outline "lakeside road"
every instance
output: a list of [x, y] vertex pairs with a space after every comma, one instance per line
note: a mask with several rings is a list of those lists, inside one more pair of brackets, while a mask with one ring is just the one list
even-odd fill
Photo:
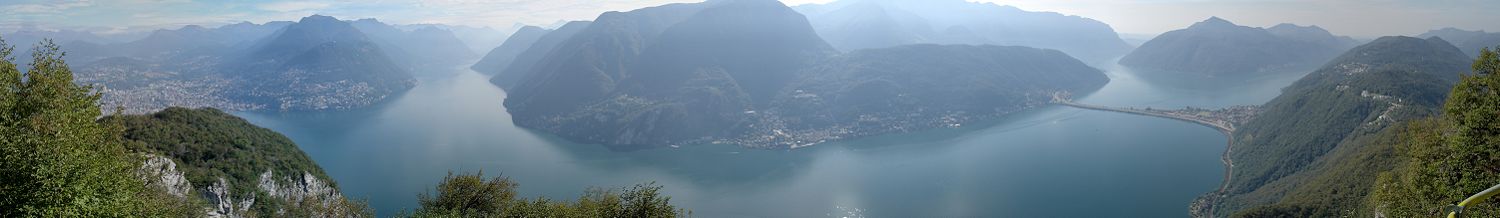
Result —
[[1233, 150], [1235, 139], [1233, 134], [1235, 127], [1232, 120], [1222, 116], [1190, 116], [1165, 110], [1142, 109], [1101, 106], [1076, 103], [1068, 99], [1055, 97], [1053, 103], [1065, 106], [1089, 110], [1114, 112], [1164, 118], [1188, 122], [1213, 128], [1224, 134], [1227, 140], [1225, 152], [1220, 156], [1225, 168], [1224, 179], [1217, 191], [1206, 195], [1207, 199], [1199, 199], [1204, 202], [1195, 201], [1195, 207], [1201, 206], [1205, 213], [1198, 213], [1194, 211], [1189, 211], [1196, 217], [1212, 217], [1215, 213], [1214, 206], [1227, 190], [1233, 177], [1233, 161], [1230, 156]]

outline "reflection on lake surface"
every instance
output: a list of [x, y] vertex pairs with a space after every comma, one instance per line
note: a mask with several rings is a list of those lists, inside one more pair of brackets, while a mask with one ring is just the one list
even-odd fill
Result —
[[[416, 205], [416, 195], [429, 189], [449, 171], [477, 171], [510, 177], [519, 182], [521, 194], [571, 201], [587, 187], [620, 187], [651, 181], [664, 186], [674, 203], [705, 217], [776, 217], [863, 216], [886, 217], [940, 216], [1065, 217], [1184, 217], [1191, 199], [1218, 187], [1223, 171], [1219, 158], [1226, 140], [1213, 129], [1179, 121], [1051, 106], [982, 124], [968, 124], [959, 129], [943, 129], [834, 142], [798, 150], [754, 150], [725, 145], [707, 145], [615, 152], [598, 145], [577, 144], [514, 126], [501, 104], [505, 92], [487, 83], [487, 77], [465, 70], [445, 74], [421, 76], [419, 86], [386, 104], [359, 111], [271, 113], [237, 113], [248, 120], [291, 137], [336, 180], [346, 195], [367, 198], [383, 217]], [[1288, 73], [1208, 83], [1137, 74], [1117, 67], [1108, 70], [1113, 81], [1100, 91], [1080, 98], [1079, 102], [1118, 106], [1185, 107], [1217, 107], [1264, 103], [1303, 73]]]

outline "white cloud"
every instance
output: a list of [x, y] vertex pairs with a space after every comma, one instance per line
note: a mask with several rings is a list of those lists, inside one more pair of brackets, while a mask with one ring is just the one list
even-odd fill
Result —
[[12, 5], [4, 7], [4, 8], [7, 13], [27, 14], [53, 14], [58, 13], [75, 8], [93, 6], [92, 1], [88, 0], [75, 0], [71, 1], [66, 1], [59, 3], [46, 3], [24, 4]]

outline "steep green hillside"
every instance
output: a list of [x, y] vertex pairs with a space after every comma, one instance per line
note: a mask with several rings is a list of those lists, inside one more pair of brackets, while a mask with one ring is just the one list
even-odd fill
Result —
[[1110, 81], [1101, 72], [1059, 51], [1014, 46], [922, 45], [912, 45], [889, 48], [862, 50], [834, 57], [805, 71], [797, 81], [785, 87], [772, 106], [765, 110], [765, 122], [749, 130], [750, 138], [769, 138], [776, 141], [757, 142], [795, 146], [823, 140], [874, 135], [940, 127], [952, 127], [992, 118], [1035, 107], [1050, 102], [1053, 92], [1084, 93], [1096, 90]]
[[1236, 162], [1227, 195], [1215, 208], [1221, 216], [1237, 211], [1241, 215], [1255, 215], [1295, 213], [1301, 216], [1323, 216], [1360, 214], [1358, 209], [1377, 173], [1391, 169], [1394, 165], [1390, 143], [1398, 139], [1392, 135], [1407, 129], [1405, 122], [1434, 115], [1468, 60], [1458, 49], [1439, 39], [1422, 39], [1406, 37], [1385, 37], [1353, 49], [1285, 89], [1283, 94], [1265, 105], [1264, 112], [1233, 133], [1238, 140], [1231, 157]]
[[[1400, 135], [1399, 142], [1395, 143], [1399, 161], [1404, 161], [1403, 165], [1388, 173], [1381, 174], [1364, 210], [1392, 217], [1436, 217], [1445, 215], [1447, 206], [1459, 202], [1468, 196], [1500, 183], [1500, 115], [1500, 75], [1500, 55], [1483, 48], [1472, 67], [1474, 74], [1464, 77], [1453, 90], [1443, 110], [1444, 116], [1412, 124], [1417, 127]], [[1465, 208], [1465, 217], [1500, 217], [1500, 201], [1492, 198], [1485, 202]]]
[[118, 137], [119, 126], [96, 122], [96, 118], [103, 114], [97, 104], [100, 95], [93, 93], [92, 87], [75, 85], [70, 67], [62, 60], [63, 52], [49, 41], [43, 41], [32, 54], [32, 66], [23, 75], [11, 57], [13, 48], [0, 37], [0, 217], [184, 217], [201, 216], [201, 210], [195, 210], [193, 203], [169, 194], [163, 189], [150, 186], [141, 177], [141, 156], [127, 151]]
[[548, 32], [523, 51], [504, 68], [496, 69], [498, 71], [486, 72], [482, 72], [496, 75], [491, 79], [491, 83], [495, 84], [501, 88], [511, 91], [524, 80], [529, 78], [536, 72], [535, 68], [542, 64], [543, 58], [548, 58], [551, 52], [563, 44], [570, 41], [572, 37], [583, 31], [593, 23], [589, 21], [574, 21], [569, 22], [555, 30]]
[[151, 115], [132, 115], [105, 117], [101, 122], [122, 125], [125, 129], [123, 136], [132, 151], [162, 155], [171, 159], [193, 189], [218, 208], [226, 207], [222, 202], [234, 204], [250, 202], [249, 209], [238, 205], [230, 205], [226, 213], [271, 216], [293, 216], [367, 213], [365, 206], [356, 202], [350, 202], [338, 194], [334, 181], [289, 139], [279, 133], [253, 125], [242, 119], [215, 109], [197, 109], [169, 108]]
[[274, 171], [279, 176], [307, 172], [320, 179], [331, 181], [323, 171], [289, 139], [276, 132], [253, 125], [242, 119], [215, 109], [199, 109], [170, 108], [150, 115], [131, 115], [107, 117], [101, 122], [117, 122], [125, 127], [124, 138], [131, 142], [127, 146], [133, 150], [171, 156], [180, 163], [179, 167], [193, 184], [213, 184], [221, 176], [230, 182], [234, 191], [248, 193], [256, 189], [255, 185], [260, 174], [268, 170]]

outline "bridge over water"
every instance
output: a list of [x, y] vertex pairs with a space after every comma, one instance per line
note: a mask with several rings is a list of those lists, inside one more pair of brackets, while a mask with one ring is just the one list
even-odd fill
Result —
[[1233, 162], [1230, 155], [1233, 150], [1235, 140], [1233, 133], [1236, 129], [1237, 124], [1243, 123], [1252, 118], [1260, 112], [1260, 108], [1255, 106], [1239, 106], [1223, 109], [1214, 110], [1191, 108], [1172, 110], [1162, 110], [1149, 108], [1115, 107], [1085, 104], [1074, 102], [1063, 93], [1053, 95], [1052, 103], [1065, 106], [1083, 109], [1131, 114], [1138, 115], [1164, 118], [1194, 123], [1213, 128], [1221, 132], [1226, 136], [1228, 143], [1221, 159], [1225, 167], [1223, 182], [1217, 191], [1209, 193], [1195, 200], [1190, 208], [1190, 214], [1194, 217], [1212, 217], [1214, 213], [1214, 205], [1225, 196], [1233, 175]]
[[1201, 113], [1194, 113], [1200, 110], [1185, 109], [1183, 110], [1158, 110], [1149, 108], [1145, 109], [1122, 107], [1114, 107], [1093, 105], [1078, 103], [1070, 101], [1055, 101], [1056, 104], [1083, 109], [1123, 113], [1164, 118], [1189, 122], [1206, 126], [1213, 128], [1227, 134], [1233, 132], [1236, 126], [1230, 117], [1222, 117], [1211, 112]]

